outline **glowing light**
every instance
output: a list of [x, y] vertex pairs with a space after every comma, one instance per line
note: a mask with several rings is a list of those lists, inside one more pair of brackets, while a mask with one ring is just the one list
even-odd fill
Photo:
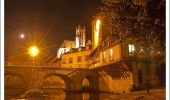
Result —
[[128, 45], [129, 49], [129, 54], [130, 56], [134, 56], [135, 54], [135, 46], [132, 44], [130, 44]]
[[96, 30], [99, 31], [100, 25], [100, 20], [97, 20], [96, 23]]
[[37, 54], [38, 56], [39, 50], [36, 46], [33, 46], [29, 48], [29, 52], [32, 57], [35, 57]]
[[94, 47], [98, 47], [97, 46], [99, 42], [99, 36], [100, 24], [100, 20], [97, 20], [96, 22], [96, 26], [94, 38]]
[[26, 36], [23, 34], [21, 34], [20, 37], [22, 39]]
[[110, 49], [110, 60], [113, 60], [113, 49]]

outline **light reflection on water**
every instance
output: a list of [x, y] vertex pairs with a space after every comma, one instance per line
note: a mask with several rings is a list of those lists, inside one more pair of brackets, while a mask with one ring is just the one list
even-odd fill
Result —
[[[90, 98], [90, 94], [92, 94], [87, 92], [85, 93], [78, 93], [76, 92], [77, 93], [73, 92], [75, 93], [71, 92], [64, 92], [64, 90], [61, 90], [57, 89], [59, 90], [54, 89], [56, 90], [52, 89], [47, 89], [49, 90], [45, 89], [47, 90], [42, 90], [44, 91], [46, 95], [43, 100], [92, 100]], [[94, 98], [94, 100], [97, 100], [97, 98]]]
[[[113, 100], [110, 98], [110, 94], [98, 93], [90, 93], [88, 92], [84, 93], [80, 92], [80, 93], [75, 92], [77, 93], [73, 92], [65, 92], [64, 90], [60, 89], [43, 89], [44, 94], [42, 95], [44, 96], [36, 95], [35, 95], [24, 98], [26, 100], [103, 100], [105, 99], [109, 100]], [[6, 92], [9, 92], [9, 91], [6, 91], [5, 95], [6, 94], [5, 98], [6, 96], [6, 99], [4, 100], [11, 100], [13, 99], [11, 98], [16, 98], [12, 100], [19, 100], [18, 99], [17, 95], [16, 97], [16, 92], [17, 91], [13, 90], [13, 94], [12, 96], [12, 92], [11, 90], [9, 95], [9, 93]]]

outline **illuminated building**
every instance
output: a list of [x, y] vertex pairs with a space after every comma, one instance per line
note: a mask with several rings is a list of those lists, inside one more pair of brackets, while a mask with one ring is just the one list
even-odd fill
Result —
[[64, 41], [61, 45], [57, 51], [57, 58], [60, 58], [61, 55], [69, 51], [70, 51], [71, 48], [79, 48], [87, 46], [85, 45], [86, 41], [86, 35], [85, 37], [86, 33], [85, 35], [86, 29], [85, 31], [85, 26], [78, 25], [80, 26], [76, 27], [76, 32], [75, 41], [68, 40], [64, 40]]
[[[149, 81], [152, 87], [155, 87], [159, 85], [159, 81], [161, 78], [159, 79], [157, 74], [157, 70], [162, 63], [162, 61], [160, 61], [154, 60], [148, 63], [148, 65], [145, 64], [145, 58], [148, 57], [144, 55], [141, 53], [141, 49], [143, 53], [145, 51], [142, 49], [136, 48], [134, 44], [130, 44], [125, 42], [119, 41], [117, 41], [108, 46], [102, 47], [97, 50], [91, 52], [89, 62], [89, 69], [110, 68], [110, 70], [100, 71], [99, 72], [100, 75], [104, 77], [99, 77], [99, 83], [103, 83], [99, 85], [99, 88], [103, 91], [107, 91], [104, 89], [108, 89], [104, 86], [108, 86], [110, 91], [111, 90], [113, 91], [116, 89], [115, 88], [120, 92], [124, 91], [128, 92], [132, 89], [139, 88], [139, 89], [143, 89], [147, 86], [145, 86]], [[147, 71], [149, 71], [145, 68], [149, 67], [150, 71], [149, 73]], [[148, 75], [148, 73], [149, 74], [149, 78]]]
[[156, 73], [157, 73], [157, 68], [158, 70], [160, 65], [161, 67], [162, 62], [155, 59], [146, 63], [146, 58], [147, 60], [148, 55], [145, 54], [145, 52], [144, 48], [136, 48], [136, 46], [132, 43], [128, 43], [125, 41], [119, 41], [118, 39], [113, 41], [108, 39], [107, 36], [104, 39], [104, 33], [102, 30], [102, 20], [100, 20], [100, 23], [98, 18], [96, 18], [92, 23], [92, 51], [90, 55], [89, 64], [89, 69], [97, 69], [106, 68], [105, 71], [99, 71], [99, 73], [101, 77], [99, 77], [99, 87], [101, 91], [107, 91], [108, 87], [110, 92], [115, 90], [115, 89], [120, 92], [124, 91], [128, 92], [132, 89], [142, 89], [146, 88], [146, 84], [150, 83], [152, 87], [155, 87], [159, 85], [159, 80], [161, 80]]
[[92, 24], [92, 48], [94, 51], [95, 47], [96, 49], [97, 47], [99, 44], [99, 43], [102, 39], [102, 29], [101, 18], [97, 18], [99, 19], [93, 21]]
[[[79, 36], [80, 37], [82, 37], [78, 34], [76, 34], [76, 48], [73, 48], [68, 51], [61, 56], [61, 67], [64, 68], [86, 68], [95, 70], [102, 69], [104, 69], [97, 72], [99, 75], [99, 90], [104, 91], [111, 91], [109, 92], [115, 91], [120, 93], [124, 92], [128, 92], [134, 89], [139, 88], [137, 89], [142, 89], [146, 88], [146, 84], [150, 83], [152, 87], [154, 87], [158, 86], [161, 79], [157, 74], [157, 70], [162, 63], [161, 61], [153, 60], [149, 62], [148, 61], [146, 65], [146, 59], [148, 56], [143, 52], [145, 52], [144, 48], [140, 47], [136, 48], [135, 44], [131, 43], [127, 43], [126, 41], [119, 41], [118, 39], [113, 41], [107, 40], [107, 36], [104, 40], [104, 33], [102, 30], [102, 22], [101, 18], [96, 18], [92, 23], [92, 44], [89, 40], [85, 46], [85, 47], [80, 46]], [[160, 52], [156, 53], [160, 55]]]
[[85, 26], [82, 27], [80, 24], [77, 28], [76, 26], [76, 48], [83, 47], [85, 47], [86, 38], [85, 34], [86, 30], [85, 31]]
[[61, 67], [64, 68], [88, 68], [89, 67], [88, 64], [89, 64], [88, 61], [89, 56], [91, 52], [92, 51], [85, 48], [80, 48], [78, 49], [73, 49], [70, 51], [66, 53], [61, 56]]
[[65, 40], [64, 40], [62, 44], [60, 46], [57, 52], [57, 56], [59, 59], [61, 55], [69, 51], [70, 51], [71, 48], [75, 48], [75, 41]]

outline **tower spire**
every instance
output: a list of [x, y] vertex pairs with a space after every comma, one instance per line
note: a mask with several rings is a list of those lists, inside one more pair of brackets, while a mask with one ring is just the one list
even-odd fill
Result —
[[76, 48], [83, 47], [85, 47], [85, 40], [86, 42], [85, 37], [85, 24], [84, 26], [80, 24], [76, 27]]

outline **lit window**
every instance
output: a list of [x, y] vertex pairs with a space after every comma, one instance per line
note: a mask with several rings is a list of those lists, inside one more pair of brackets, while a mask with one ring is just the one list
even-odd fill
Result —
[[113, 49], [110, 49], [110, 56], [109, 57], [111, 62], [113, 59]]
[[105, 64], [106, 60], [106, 55], [104, 51], [103, 53], [102, 60]]
[[128, 45], [129, 49], [129, 54], [130, 56], [134, 56], [135, 54], [135, 48], [133, 44], [130, 44]]

